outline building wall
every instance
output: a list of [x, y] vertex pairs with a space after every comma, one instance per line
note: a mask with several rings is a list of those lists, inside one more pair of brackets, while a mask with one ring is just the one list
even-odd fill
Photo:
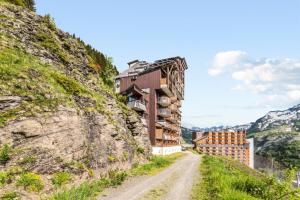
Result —
[[139, 88], [144, 89], [149, 88], [150, 90], [148, 111], [149, 115], [149, 127], [148, 127], [150, 139], [152, 145], [155, 145], [155, 133], [156, 111], [157, 100], [156, 93], [156, 89], [160, 89], [160, 81], [161, 73], [160, 69], [154, 71], [140, 75], [134, 80], [130, 77], [125, 77], [120, 80], [120, 92], [126, 91], [132, 84], [136, 84]]
[[193, 138], [196, 138], [194, 143], [197, 149], [202, 153], [210, 155], [219, 155], [226, 156], [238, 160], [247, 165], [251, 167], [253, 166], [253, 155], [250, 151], [251, 145], [246, 139], [246, 132], [244, 131], [233, 132], [231, 131], [226, 132], [225, 130], [220, 132], [193, 132]]

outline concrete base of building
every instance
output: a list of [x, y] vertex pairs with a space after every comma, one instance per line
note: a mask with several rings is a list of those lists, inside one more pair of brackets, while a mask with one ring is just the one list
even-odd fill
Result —
[[154, 147], [156, 146], [152, 147], [152, 154], [157, 155], [167, 155], [175, 153], [180, 152], [182, 151], [182, 147], [180, 146], [163, 147]]

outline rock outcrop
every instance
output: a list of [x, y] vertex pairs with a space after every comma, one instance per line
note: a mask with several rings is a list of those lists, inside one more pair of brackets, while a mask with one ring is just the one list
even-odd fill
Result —
[[[93, 63], [82, 41], [56, 28], [54, 23], [49, 16], [39, 16], [27, 9], [1, 2], [0, 7], [1, 16], [0, 21], [0, 139], [0, 147], [9, 146], [9, 158], [0, 164], [0, 168], [2, 172], [18, 167], [24, 172], [33, 172], [39, 174], [49, 181], [48, 177], [57, 172], [66, 171], [73, 174], [79, 178], [87, 178], [88, 170], [93, 170], [95, 179], [111, 170], [122, 170], [130, 168], [133, 164], [144, 162], [150, 154], [150, 143], [147, 131], [137, 114], [125, 106], [104, 82], [99, 74], [99, 70], [93, 68]], [[6, 186], [11, 188], [14, 180]], [[47, 192], [52, 191], [48, 187]]]

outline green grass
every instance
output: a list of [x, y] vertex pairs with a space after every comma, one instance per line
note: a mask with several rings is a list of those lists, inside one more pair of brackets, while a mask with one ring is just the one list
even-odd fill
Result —
[[23, 186], [25, 190], [30, 191], [37, 192], [41, 191], [44, 187], [44, 185], [40, 176], [34, 173], [23, 173], [25, 174], [21, 174], [20, 177], [17, 182], [17, 186]]
[[19, 195], [14, 191], [7, 191], [1, 196], [1, 200], [14, 200], [19, 199]]
[[202, 179], [198, 183], [194, 185], [192, 195], [192, 200], [243, 200], [265, 199], [269, 200], [278, 199], [284, 199], [283, 196], [288, 199], [293, 200], [300, 198], [296, 194], [297, 191], [291, 186], [291, 180], [293, 176], [291, 171], [287, 171], [285, 178], [280, 182], [273, 177], [269, 177], [263, 174], [251, 169], [237, 161], [234, 161], [226, 158], [213, 156], [204, 156], [202, 159], [202, 163], [199, 168]]
[[59, 192], [55, 194], [48, 198], [48, 200], [79, 200], [92, 199], [96, 198], [97, 195], [106, 188], [110, 186], [117, 186], [121, 184], [126, 179], [127, 175], [127, 173], [123, 171], [110, 171], [108, 175], [108, 178], [103, 178], [99, 180], [96, 180], [82, 183], [80, 186], [69, 188], [71, 189], [66, 189], [61, 192]]
[[5, 164], [10, 158], [9, 154], [10, 152], [10, 148], [8, 144], [4, 144], [0, 149], [0, 164]]
[[130, 173], [130, 174], [134, 176], [143, 175], [152, 175], [157, 173], [174, 163], [176, 160], [184, 155], [183, 153], [177, 153], [173, 154], [165, 156], [152, 156], [154, 157], [150, 158], [149, 163], [141, 165], [138, 166], [133, 168]]
[[95, 199], [99, 193], [103, 191], [106, 187], [114, 187], [122, 184], [130, 174], [131, 176], [146, 175], [152, 175], [171, 165], [173, 163], [179, 158], [185, 154], [179, 153], [176, 154], [165, 156], [155, 156], [150, 159], [149, 163], [142, 165], [136, 167], [129, 171], [128, 173], [124, 171], [112, 170], [108, 172], [108, 178], [101, 179], [83, 183], [79, 186], [64, 190], [55, 194], [48, 198], [48, 200], [76, 200]]
[[[24, 97], [30, 97], [30, 100], [25, 101], [18, 107], [0, 113], [0, 126], [5, 125], [8, 121], [13, 119], [17, 116], [34, 116], [38, 113], [42, 113], [45, 108], [49, 110], [55, 110], [59, 104], [69, 107], [73, 107], [77, 108], [83, 105], [77, 105], [73, 97], [74, 95], [81, 98], [89, 99], [90, 102], [94, 102], [92, 107], [86, 106], [82, 108], [88, 111], [92, 111], [96, 110], [103, 112], [104, 108], [105, 98], [100, 94], [77, 81], [72, 77], [61, 73], [60, 70], [50, 65], [41, 63], [38, 59], [33, 56], [27, 54], [18, 49], [5, 49], [0, 52], [0, 95], [12, 95]], [[18, 113], [21, 111], [26, 111], [21, 114]]]
[[53, 185], [56, 187], [59, 187], [67, 183], [71, 180], [72, 176], [70, 173], [66, 172], [58, 172], [53, 175], [51, 180]]

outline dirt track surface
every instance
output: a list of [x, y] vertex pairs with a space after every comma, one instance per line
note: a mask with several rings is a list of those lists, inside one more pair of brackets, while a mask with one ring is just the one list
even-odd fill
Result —
[[187, 200], [190, 198], [190, 194], [194, 180], [195, 180], [199, 177], [198, 170], [200, 156], [189, 152], [187, 152], [185, 156], [179, 159], [172, 165], [163, 171], [153, 176], [145, 176], [135, 177], [128, 180], [123, 183], [120, 187], [114, 188], [110, 188], [103, 192], [99, 199], [100, 200]]

